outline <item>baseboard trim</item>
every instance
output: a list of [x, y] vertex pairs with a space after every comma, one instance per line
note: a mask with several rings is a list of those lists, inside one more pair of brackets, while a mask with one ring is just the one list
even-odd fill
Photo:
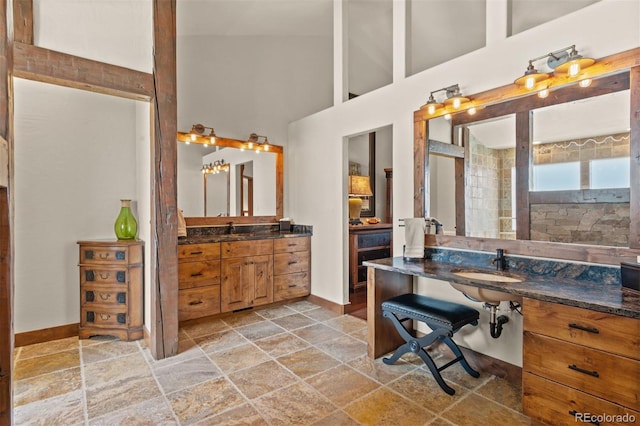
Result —
[[318, 296], [311, 294], [307, 297], [308, 301], [318, 305], [324, 308], [332, 311], [341, 315], [347, 313], [346, 308], [347, 305], [343, 305], [332, 302]]
[[43, 329], [20, 333], [16, 333], [14, 337], [14, 346], [17, 347], [25, 346], [38, 343], [42, 343], [54, 340], [62, 339], [71, 337], [75, 337], [79, 335], [79, 323], [73, 323], [75, 324], [70, 324]]

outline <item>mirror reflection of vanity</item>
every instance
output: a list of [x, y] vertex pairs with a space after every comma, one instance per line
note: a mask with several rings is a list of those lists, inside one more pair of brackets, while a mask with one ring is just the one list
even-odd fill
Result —
[[178, 206], [182, 209], [188, 225], [204, 225], [225, 224], [231, 221], [235, 223], [265, 223], [272, 222], [282, 217], [283, 179], [283, 151], [281, 146], [256, 142], [217, 137], [213, 140], [207, 135], [192, 137], [191, 133], [178, 132]]
[[[430, 118], [424, 109], [415, 112], [415, 141], [424, 144], [423, 155], [416, 155], [416, 190], [430, 181], [430, 162], [441, 168], [441, 158], [448, 158], [451, 181], [455, 181], [456, 195], [450, 210], [455, 214], [455, 236], [434, 237], [438, 243], [456, 247], [483, 249], [503, 247], [529, 254], [550, 248], [546, 254], [579, 260], [590, 260], [599, 257], [606, 262], [618, 263], [629, 248], [640, 248], [640, 237], [637, 224], [640, 214], [637, 198], [640, 188], [638, 184], [638, 137], [637, 118], [630, 112], [638, 110], [638, 87], [637, 49], [598, 60], [590, 87], [581, 87], [576, 83], [558, 85], [545, 99], [511, 85], [468, 96], [479, 101], [491, 100], [474, 114], [459, 113], [452, 116], [448, 132], [441, 132], [442, 118]], [[437, 203], [433, 189], [430, 197], [416, 197], [415, 215], [430, 214], [430, 204]], [[548, 242], [546, 247], [524, 242], [532, 241]], [[549, 243], [572, 243], [578, 247]]]

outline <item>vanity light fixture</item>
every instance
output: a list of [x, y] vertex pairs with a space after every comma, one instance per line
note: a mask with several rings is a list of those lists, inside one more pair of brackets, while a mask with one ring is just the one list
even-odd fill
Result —
[[[450, 86], [430, 92], [429, 98], [426, 104], [422, 108], [427, 108], [427, 113], [431, 115], [435, 114], [438, 109], [445, 107], [455, 110], [459, 109], [466, 103], [470, 101], [470, 100], [462, 95], [458, 83]], [[434, 95], [440, 92], [445, 92], [445, 98], [442, 103], [437, 101]]]
[[214, 128], [205, 126], [201, 124], [193, 124], [190, 132], [189, 132], [191, 140], [195, 141], [198, 136], [205, 136], [205, 133], [208, 128], [211, 131], [206, 136], [210, 138], [211, 144], [215, 144], [215, 140], [216, 136]]
[[[254, 144], [259, 145], [255, 149], [258, 154], [261, 147], [263, 151], [269, 151], [270, 145], [269, 147], [269, 142], [267, 136], [259, 135], [255, 133], [251, 133], [247, 141], [248, 143], [247, 145], [249, 149], [254, 149]], [[262, 141], [259, 140], [262, 139]]]
[[551, 78], [550, 74], [538, 71], [532, 63], [543, 59], [547, 59], [547, 66], [554, 70], [554, 74], [566, 74], [570, 77], [575, 77], [585, 68], [595, 63], [595, 60], [591, 58], [583, 58], [577, 51], [574, 45], [560, 49], [530, 60], [524, 75], [515, 80], [515, 84], [523, 86], [528, 90], [533, 90], [541, 82]]
[[201, 170], [203, 174], [215, 174], [223, 172], [229, 172], [229, 164], [224, 162], [224, 158], [220, 160], [216, 160], [212, 163], [206, 164], [202, 166]]

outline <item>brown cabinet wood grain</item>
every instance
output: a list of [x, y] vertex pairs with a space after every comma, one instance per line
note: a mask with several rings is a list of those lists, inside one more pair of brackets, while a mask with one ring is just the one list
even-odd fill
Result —
[[203, 317], [220, 313], [220, 285], [209, 285], [211, 286], [197, 287], [180, 290], [179, 299], [179, 311], [178, 313], [180, 320], [185, 320]]
[[[226, 258], [222, 260], [221, 307], [221, 312], [228, 312], [273, 302], [273, 254], [266, 255], [253, 255], [242, 257]], [[233, 246], [234, 243], [223, 243], [223, 253], [225, 253], [225, 245], [228, 253], [240, 253], [239, 249]], [[253, 252], [260, 252], [265, 245], [257, 244]], [[242, 247], [247, 247], [246, 242], [239, 242]], [[270, 245], [272, 254], [272, 241], [268, 241]]]
[[392, 224], [381, 223], [373, 225], [358, 225], [349, 227], [349, 284], [351, 291], [366, 286], [367, 278], [367, 268], [362, 265], [363, 261], [389, 257], [391, 256], [392, 239]]
[[80, 302], [81, 312], [79, 338], [88, 338], [95, 335], [111, 335], [125, 341], [140, 339], [143, 335], [143, 255], [144, 241], [79, 241]]
[[191, 244], [179, 245], [178, 251], [179, 255], [178, 274], [179, 297], [178, 306], [178, 317], [180, 321], [216, 314], [220, 312], [220, 265], [221, 245], [218, 241], [213, 243]]

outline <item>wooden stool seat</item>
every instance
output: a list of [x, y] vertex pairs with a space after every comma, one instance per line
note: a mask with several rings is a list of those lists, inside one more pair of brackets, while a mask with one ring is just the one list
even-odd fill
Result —
[[[425, 363], [442, 389], [451, 396], [456, 391], [445, 383], [440, 372], [459, 361], [467, 373], [474, 377], [479, 377], [479, 373], [470, 367], [457, 344], [452, 340], [453, 334], [466, 324], [477, 325], [479, 317], [478, 311], [465, 305], [437, 299], [411, 293], [407, 293], [387, 300], [382, 303], [383, 316], [390, 319], [406, 343], [397, 348], [395, 352], [391, 357], [383, 358], [383, 362], [388, 365], [393, 364], [404, 354], [408, 352], [416, 353]], [[456, 358], [441, 367], [437, 367], [432, 358], [424, 349], [439, 339], [452, 350]], [[419, 338], [415, 337], [409, 333], [402, 323], [408, 320], [415, 320], [425, 323], [433, 332]]]

